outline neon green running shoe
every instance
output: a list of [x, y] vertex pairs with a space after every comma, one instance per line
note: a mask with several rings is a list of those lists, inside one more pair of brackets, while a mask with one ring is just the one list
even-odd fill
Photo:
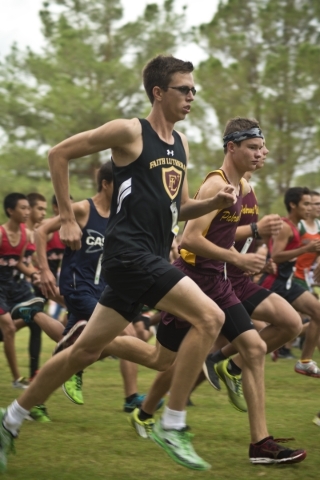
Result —
[[15, 453], [14, 442], [14, 437], [11, 432], [6, 429], [3, 424], [3, 420], [6, 410], [4, 409], [0, 409], [0, 473], [4, 473], [6, 471], [7, 463], [7, 456], [10, 452]]
[[150, 438], [155, 422], [155, 421], [153, 417], [145, 420], [140, 420], [138, 415], [139, 413], [139, 408], [136, 408], [130, 415], [128, 419], [130, 424], [135, 430], [138, 436], [142, 437], [143, 438]]
[[65, 394], [69, 399], [69, 400], [78, 405], [83, 405], [84, 403], [82, 389], [82, 372], [80, 373], [74, 374], [69, 380], [65, 382], [62, 386], [63, 391]]
[[208, 470], [212, 467], [200, 457], [196, 453], [191, 443], [191, 439], [193, 436], [189, 431], [188, 426], [180, 430], [165, 430], [161, 425], [161, 420], [158, 420], [155, 424], [150, 437], [152, 439], [167, 452], [167, 453], [174, 461], [183, 466], [194, 470], [203, 471]]
[[28, 419], [36, 421], [40, 423], [46, 423], [51, 422], [51, 419], [50, 419], [45, 406], [43, 403], [32, 408], [29, 413], [28, 418]]
[[246, 402], [243, 395], [242, 386], [242, 379], [241, 375], [232, 375], [228, 372], [227, 368], [229, 360], [228, 358], [217, 363], [214, 367], [218, 376], [224, 383], [227, 389], [230, 403], [240, 412], [247, 412], [247, 407]]

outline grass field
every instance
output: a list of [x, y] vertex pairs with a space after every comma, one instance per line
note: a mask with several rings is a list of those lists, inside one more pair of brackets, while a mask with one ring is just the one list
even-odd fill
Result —
[[[268, 356], [266, 365], [267, 411], [269, 430], [275, 437], [296, 437], [289, 445], [306, 448], [309, 455], [303, 463], [290, 466], [252, 466], [248, 459], [249, 432], [246, 414], [239, 413], [229, 405], [225, 390], [215, 391], [207, 384], [203, 384], [191, 397], [196, 406], [188, 408], [188, 423], [195, 435], [194, 442], [197, 453], [213, 465], [209, 472], [196, 472], [177, 465], [152, 440], [139, 439], [129, 425], [126, 414], [122, 412], [123, 394], [117, 360], [107, 359], [90, 367], [84, 375], [85, 406], [77, 406], [71, 403], [59, 389], [46, 403], [53, 423], [43, 424], [26, 421], [16, 442], [17, 454], [9, 457], [8, 472], [2, 477], [17, 480], [85, 480], [106, 479], [119, 480], [166, 479], [183, 480], [197, 477], [205, 479], [230, 480], [268, 479], [277, 480], [297, 480], [320, 479], [320, 429], [312, 423], [312, 418], [320, 408], [319, 394], [320, 380], [293, 373], [294, 360], [280, 360], [273, 364]], [[2, 353], [0, 359], [0, 405], [5, 406], [13, 400], [19, 392], [11, 387], [11, 378]], [[17, 334], [17, 350], [22, 374], [27, 376], [28, 370], [27, 342], [29, 329], [24, 329]], [[139, 371], [139, 392], [146, 392], [156, 373], [141, 367]], [[44, 334], [42, 361], [46, 360], [51, 354], [53, 343]], [[319, 360], [320, 356], [317, 352], [314, 359]], [[299, 351], [293, 350], [298, 357]]]

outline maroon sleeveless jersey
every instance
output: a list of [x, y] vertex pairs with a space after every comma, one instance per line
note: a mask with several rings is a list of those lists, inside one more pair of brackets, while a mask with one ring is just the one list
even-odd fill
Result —
[[[242, 184], [240, 182], [239, 195], [235, 204], [227, 208], [218, 211], [216, 215], [203, 233], [204, 237], [216, 245], [222, 248], [229, 249], [233, 246], [235, 238], [235, 233], [240, 220], [242, 204]], [[180, 250], [181, 257], [188, 265], [193, 266], [195, 270], [200, 272], [205, 275], [215, 275], [215, 274], [224, 272], [224, 262], [205, 258], [197, 255], [184, 249]], [[221, 169], [208, 173], [203, 183], [212, 175], [220, 175], [225, 182], [225, 183], [230, 184], [230, 183], [225, 174]]]
[[[242, 202], [241, 217], [238, 226], [249, 225], [254, 222], [255, 224], [258, 220], [259, 208], [256, 196], [252, 188], [251, 190], [247, 195], [243, 197]], [[243, 277], [244, 271], [232, 264], [228, 264], [227, 269], [229, 277], [239, 276]], [[242, 249], [247, 239], [245, 239], [235, 242], [235, 247], [237, 251], [241, 252]], [[254, 238], [247, 252], [255, 252], [256, 249], [255, 244], [256, 242]]]

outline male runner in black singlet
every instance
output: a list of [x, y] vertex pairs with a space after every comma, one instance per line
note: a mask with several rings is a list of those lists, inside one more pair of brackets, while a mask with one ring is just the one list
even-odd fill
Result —
[[[197, 198], [202, 199], [208, 198], [219, 191], [224, 182], [233, 185], [237, 190], [237, 201], [231, 206], [187, 222], [180, 243], [180, 257], [174, 263], [178, 268], [191, 277], [210, 298], [224, 311], [226, 319], [221, 331], [224, 335], [239, 351], [243, 370], [243, 389], [247, 401], [251, 440], [249, 451], [250, 461], [255, 464], [278, 463], [294, 463], [302, 461], [307, 453], [302, 449], [294, 450], [280, 446], [268, 433], [264, 411], [264, 355], [270, 339], [266, 334], [262, 339], [255, 329], [250, 318], [252, 304], [265, 302], [272, 293], [259, 287], [252, 289], [251, 303], [241, 302], [241, 296], [237, 296], [229, 275], [229, 263], [239, 268], [245, 283], [244, 272], [258, 272], [265, 264], [265, 257], [254, 253], [242, 254], [233, 247], [243, 205], [243, 200], [251, 190], [250, 185], [242, 178], [245, 172], [255, 170], [264, 149], [264, 139], [258, 123], [255, 119], [237, 117], [228, 121], [223, 138], [225, 155], [221, 169], [210, 172], [206, 177], [197, 194]], [[151, 415], [154, 411], [153, 404], [170, 386], [169, 371], [159, 373], [140, 411], [132, 412], [131, 423], [140, 436], [150, 436], [157, 441], [158, 437], [158, 422], [150, 434]], [[177, 351], [190, 325], [182, 319], [164, 312], [156, 335], [160, 343], [173, 351]], [[280, 333], [273, 327], [273, 336], [287, 335], [286, 339], [292, 339], [301, 329], [299, 317], [293, 309], [287, 325], [284, 321], [280, 322]], [[228, 395], [238, 410], [246, 411], [246, 406], [236, 400], [237, 384], [234, 389], [230, 388], [230, 376], [216, 370], [220, 377], [231, 391]], [[285, 312], [286, 302], [274, 294], [274, 303]], [[273, 231], [275, 235], [279, 233], [282, 223], [279, 216]], [[281, 345], [282, 337], [275, 340]], [[248, 296], [251, 294], [248, 285]]]
[[[185, 427], [185, 407], [189, 393], [201, 369], [204, 359], [224, 323], [224, 315], [214, 302], [207, 297], [194, 282], [167, 261], [173, 237], [178, 231], [178, 220], [188, 220], [235, 203], [234, 188], [226, 185], [215, 197], [201, 201], [189, 199], [186, 174], [188, 154], [188, 145], [185, 136], [173, 129], [176, 122], [185, 118], [189, 112], [196, 92], [192, 75], [193, 65], [170, 56], [159, 56], [149, 62], [143, 72], [144, 87], [153, 107], [147, 119], [114, 120], [96, 129], [73, 136], [52, 149], [48, 155], [53, 183], [58, 201], [62, 226], [60, 232], [61, 239], [72, 249], [80, 249], [82, 232], [74, 217], [69, 198], [68, 161], [111, 148], [113, 161], [114, 188], [110, 217], [105, 237], [102, 270], [108, 284], [86, 327], [74, 345], [49, 360], [24, 395], [10, 405], [6, 413], [1, 410], [0, 440], [3, 454], [0, 463], [2, 470], [6, 469], [6, 456], [23, 420], [32, 406], [42, 402], [58, 387], [75, 373], [97, 360], [106, 345], [112, 340], [137, 316], [143, 305], [167, 311], [190, 322], [192, 326], [186, 336], [177, 356], [175, 373], [170, 390], [170, 398], [164, 417], [166, 425], [174, 424], [177, 419], [182, 427], [162, 431], [164, 442], [169, 435], [172, 448], [171, 457], [176, 461], [196, 470], [207, 470], [211, 466], [195, 453]], [[156, 351], [140, 340], [128, 337], [128, 345], [122, 357], [137, 363], [156, 368], [166, 369], [172, 362], [171, 352], [157, 344]]]

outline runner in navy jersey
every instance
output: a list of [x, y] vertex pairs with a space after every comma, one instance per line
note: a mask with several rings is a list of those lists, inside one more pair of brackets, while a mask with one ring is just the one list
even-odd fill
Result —
[[[109, 221], [105, 237], [102, 269], [107, 285], [88, 324], [74, 345], [50, 359], [23, 396], [9, 407], [0, 430], [3, 435], [15, 436], [28, 411], [34, 404], [41, 403], [59, 386], [73, 374], [97, 360], [105, 348], [137, 315], [145, 304], [185, 318], [193, 325], [180, 348], [176, 363], [175, 375], [170, 390], [170, 398], [163, 417], [161, 429], [164, 448], [174, 460], [192, 469], [207, 470], [211, 466], [197, 455], [186, 432], [185, 407], [189, 393], [210, 347], [217, 336], [224, 321], [224, 314], [191, 280], [167, 261], [173, 237], [178, 231], [178, 220], [188, 220], [234, 203], [234, 188], [227, 186], [213, 198], [202, 201], [189, 199], [186, 173], [188, 154], [188, 144], [184, 135], [174, 130], [174, 124], [188, 115], [196, 92], [192, 75], [193, 65], [170, 56], [159, 56], [149, 62], [143, 72], [144, 86], [153, 108], [146, 119], [114, 120], [94, 130], [81, 133], [64, 141], [49, 152], [51, 175], [58, 201], [62, 225], [59, 237], [72, 249], [80, 249], [82, 232], [74, 217], [69, 198], [68, 177], [68, 161], [111, 148], [113, 163], [114, 190]], [[127, 337], [128, 342], [121, 357], [154, 368], [166, 369], [173, 359], [171, 352], [157, 344], [155, 348], [135, 338]]]
[[[105, 287], [106, 283], [101, 275], [101, 260], [105, 233], [110, 213], [110, 206], [113, 187], [111, 162], [106, 162], [99, 170], [97, 176], [98, 192], [94, 197], [80, 202], [74, 203], [72, 207], [77, 221], [83, 232], [81, 249], [76, 251], [67, 247], [62, 262], [59, 288], [68, 309], [68, 322], [64, 332], [60, 322], [51, 321], [40, 322], [41, 328], [54, 340], [60, 342], [55, 350], [59, 351], [65, 345], [71, 345], [77, 335], [82, 330], [89, 319]], [[47, 237], [58, 231], [61, 226], [60, 217], [58, 216], [49, 220], [37, 229], [37, 251], [43, 287], [47, 294], [55, 288], [55, 278], [50, 268], [49, 261], [45, 251]], [[126, 411], [132, 411], [136, 406], [141, 404], [141, 396], [137, 392], [137, 366], [125, 360], [120, 359], [120, 368], [125, 388], [125, 405]], [[80, 405], [84, 404], [82, 392], [82, 372], [78, 372], [63, 384], [63, 390], [67, 397], [73, 402]], [[124, 335], [136, 335], [131, 326], [124, 331]], [[61, 341], [62, 334], [64, 337]]]
[[[293, 463], [302, 461], [306, 455], [305, 450], [293, 450], [279, 446], [268, 433], [264, 411], [264, 357], [266, 349], [265, 343], [254, 328], [249, 315], [253, 301], [241, 303], [229, 277], [229, 263], [238, 268], [245, 283], [244, 272], [251, 273], [258, 271], [265, 265], [265, 257], [251, 253], [243, 255], [233, 247], [243, 205], [243, 201], [252, 188], [242, 177], [247, 170], [253, 171], [262, 156], [261, 152], [264, 148], [263, 136], [256, 119], [234, 118], [227, 123], [224, 136], [225, 157], [221, 169], [208, 174], [197, 194], [197, 198], [204, 199], [212, 195], [226, 182], [238, 188], [237, 201], [233, 206], [210, 213], [198, 219], [187, 222], [181, 240], [180, 251], [181, 257], [175, 262], [176, 266], [193, 279], [210, 298], [214, 300], [225, 313], [226, 319], [221, 332], [239, 352], [243, 369], [243, 388], [248, 407], [251, 438], [249, 453], [251, 463]], [[156, 403], [170, 385], [170, 371], [159, 374], [140, 411], [132, 412], [132, 424], [140, 436], [148, 436]], [[165, 347], [177, 352], [190, 326], [183, 318], [164, 313], [158, 329], [157, 338]], [[239, 411], [246, 411], [246, 406], [242, 400], [242, 387], [240, 382], [233, 379], [234, 373], [226, 370], [227, 362], [215, 370], [228, 389], [229, 397]], [[282, 335], [287, 335], [288, 340], [300, 332], [300, 319], [292, 308], [293, 316], [288, 326], [285, 319]], [[258, 297], [260, 302], [270, 296], [270, 292], [257, 286], [254, 299]], [[282, 224], [279, 216], [273, 228], [273, 234], [278, 234]], [[287, 306], [281, 297], [274, 299], [278, 306]]]
[[29, 382], [23, 377], [21, 377], [18, 369], [14, 344], [15, 332], [15, 327], [10, 313], [13, 307], [20, 301], [27, 301], [30, 306], [36, 311], [43, 309], [43, 300], [39, 298], [35, 298], [32, 287], [24, 278], [20, 278], [20, 274], [16, 271], [24, 273], [29, 276], [35, 275], [36, 271], [33, 267], [24, 265], [23, 261], [25, 250], [30, 239], [25, 226], [30, 210], [28, 201], [25, 195], [18, 193], [11, 193], [4, 198], [4, 210], [9, 219], [5, 224], [0, 227], [0, 325], [2, 333], [5, 353], [13, 378], [13, 386], [19, 388], [26, 388]]

